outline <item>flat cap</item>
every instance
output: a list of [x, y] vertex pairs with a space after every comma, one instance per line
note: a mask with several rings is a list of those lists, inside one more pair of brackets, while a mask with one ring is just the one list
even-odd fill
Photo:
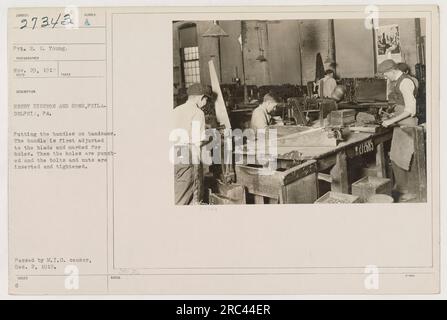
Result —
[[391, 59], [386, 59], [388, 60], [385, 60], [381, 63], [379, 64], [378, 68], [378, 72], [380, 73], [384, 73], [391, 70], [396, 68], [396, 63], [395, 61]]
[[199, 83], [195, 83], [191, 85], [190, 85], [187, 90], [187, 94], [188, 96], [197, 95], [204, 95], [210, 98], [212, 97], [212, 91], [211, 87], [207, 85], [203, 85]]

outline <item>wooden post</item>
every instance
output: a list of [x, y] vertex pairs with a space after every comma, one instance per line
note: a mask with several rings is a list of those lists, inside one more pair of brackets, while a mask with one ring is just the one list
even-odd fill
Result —
[[223, 82], [222, 67], [221, 49], [221, 42], [220, 37], [217, 37], [218, 56], [219, 70], [219, 79], [221, 83]]
[[347, 163], [347, 157], [345, 151], [340, 151], [336, 156], [336, 164], [331, 170], [332, 183], [331, 184], [331, 191], [348, 194], [349, 192], [348, 170]]
[[[221, 83], [223, 82], [222, 67], [221, 49], [221, 38], [219, 35], [217, 38], [218, 60], [219, 66], [219, 79]], [[216, 25], [219, 25], [219, 23], [216, 19]]]
[[336, 61], [336, 53], [335, 38], [335, 34], [334, 19], [330, 19], [329, 21], [328, 19], [328, 58], [330, 62], [330, 63], [329, 67], [333, 69], [335, 75], [337, 74], [336, 71], [337, 66]]
[[302, 38], [301, 25], [301, 21], [297, 21], [298, 29], [298, 37], [299, 35], [298, 41], [299, 57], [300, 79], [300, 85], [303, 86], [303, 66], [302, 61], [303, 57], [302, 48]]
[[245, 63], [244, 54], [244, 40], [247, 27], [245, 21], [241, 21], [241, 44], [240, 42], [241, 47], [241, 51], [242, 69], [242, 74], [244, 93], [244, 103], [248, 103], [249, 102], [248, 95], [248, 91], [246, 81]]
[[425, 59], [423, 51], [423, 46], [421, 45], [422, 41], [421, 22], [420, 18], [415, 18], [416, 41], [417, 55], [417, 62], [421, 64], [425, 64]]
[[377, 173], [377, 177], [384, 178], [388, 177], [387, 176], [387, 171], [385, 157], [384, 147], [383, 143], [381, 143], [377, 145], [376, 154], [376, 161]]
[[377, 53], [377, 36], [375, 26], [375, 22], [373, 18], [371, 21], [372, 25], [372, 29], [373, 45], [373, 55], [374, 64], [373, 66], [374, 74], [375, 76], [378, 72], [378, 68]]

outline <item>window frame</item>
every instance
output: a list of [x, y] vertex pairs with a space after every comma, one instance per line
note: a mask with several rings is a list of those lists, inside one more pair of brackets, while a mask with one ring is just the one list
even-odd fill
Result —
[[[200, 55], [198, 43], [198, 39], [196, 45], [197, 46], [182, 47], [182, 40], [179, 32], [183, 29], [194, 28], [197, 37], [197, 25], [194, 23], [186, 23], [179, 28], [178, 27], [180, 47], [179, 51], [180, 57], [180, 69], [182, 86], [186, 88], [193, 83], [197, 82], [201, 83], [201, 77], [200, 70], [201, 72], [200, 59]], [[186, 63], [193, 63], [196, 62], [198, 65], [192, 68], [196, 71], [191, 74], [186, 75]], [[187, 53], [185, 53], [185, 50], [194, 48], [196, 51], [190, 55], [192, 56], [196, 55], [195, 59], [187, 59]], [[187, 76], [192, 76], [193, 80], [191, 81], [187, 81]]]

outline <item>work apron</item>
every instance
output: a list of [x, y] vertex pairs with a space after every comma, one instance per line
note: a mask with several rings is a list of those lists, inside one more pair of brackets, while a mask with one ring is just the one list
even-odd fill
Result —
[[[415, 147], [414, 146], [414, 136], [415, 132], [413, 128], [418, 125], [418, 121], [417, 117], [409, 117], [398, 122], [396, 127], [393, 130], [393, 135], [390, 154], [395, 183], [395, 190], [401, 193], [413, 193], [410, 187], [409, 174], [412, 170], [415, 170], [414, 158]], [[398, 115], [403, 112], [405, 106], [398, 105], [395, 109], [395, 115]]]

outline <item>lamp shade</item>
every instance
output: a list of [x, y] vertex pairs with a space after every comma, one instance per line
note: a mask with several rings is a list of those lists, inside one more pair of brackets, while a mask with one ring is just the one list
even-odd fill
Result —
[[217, 24], [213, 23], [209, 29], [203, 34], [202, 33], [202, 37], [228, 37], [229, 35]]
[[261, 62], [263, 62], [267, 61], [267, 60], [263, 54], [261, 54], [255, 59]]

